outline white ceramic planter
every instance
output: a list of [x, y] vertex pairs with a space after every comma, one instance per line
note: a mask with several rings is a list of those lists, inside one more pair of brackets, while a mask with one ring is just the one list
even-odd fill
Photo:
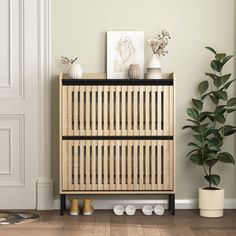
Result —
[[69, 75], [71, 79], [78, 79], [82, 78], [83, 72], [81, 66], [79, 65], [81, 64], [75, 63], [71, 65], [69, 69]]
[[149, 79], [160, 79], [162, 78], [161, 73], [161, 67], [159, 57], [157, 54], [153, 54], [153, 55], [150, 61], [149, 62], [147, 69], [147, 74], [146, 78]]
[[199, 188], [199, 202], [200, 216], [207, 217], [221, 217], [223, 216], [224, 202], [224, 189], [212, 190], [205, 189], [201, 188]]

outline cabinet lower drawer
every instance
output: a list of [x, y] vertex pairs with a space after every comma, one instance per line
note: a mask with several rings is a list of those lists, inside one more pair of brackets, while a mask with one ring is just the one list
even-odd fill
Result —
[[60, 165], [61, 171], [60, 187], [61, 191], [146, 191], [170, 191], [174, 189], [174, 148], [172, 140], [85, 140], [78, 140], [68, 141], [64, 140], [61, 144], [61, 161]]

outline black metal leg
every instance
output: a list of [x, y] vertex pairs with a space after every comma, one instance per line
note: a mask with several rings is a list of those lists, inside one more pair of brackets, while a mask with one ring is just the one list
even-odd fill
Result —
[[63, 216], [64, 214], [64, 213], [66, 206], [66, 195], [65, 194], [61, 194], [60, 197], [60, 215]]
[[175, 194], [169, 194], [169, 196], [168, 207], [171, 212], [172, 215], [175, 215]]
[[171, 208], [171, 194], [168, 194], [168, 209], [170, 212]]

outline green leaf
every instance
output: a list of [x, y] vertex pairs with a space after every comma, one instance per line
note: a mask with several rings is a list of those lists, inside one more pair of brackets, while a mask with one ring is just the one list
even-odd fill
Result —
[[201, 143], [202, 143], [203, 140], [201, 135], [193, 135], [194, 138]]
[[201, 122], [205, 120], [207, 118], [208, 112], [204, 112], [200, 113], [199, 118], [200, 123]]
[[211, 63], [211, 67], [214, 71], [221, 72], [222, 69], [221, 62], [217, 60], [213, 60]]
[[229, 125], [225, 125], [223, 128], [224, 136], [229, 136], [235, 133], [236, 131], [234, 126]]
[[208, 149], [212, 151], [219, 151], [220, 147], [218, 146], [219, 145], [214, 142], [210, 141], [208, 143]]
[[227, 100], [227, 93], [224, 91], [213, 91], [213, 95], [214, 94], [216, 98], [224, 100]]
[[224, 115], [220, 114], [218, 114], [215, 116], [215, 120], [220, 123], [223, 124], [225, 123], [225, 119]]
[[218, 89], [222, 84], [221, 78], [217, 78], [214, 80], [214, 84]]
[[188, 108], [187, 111], [187, 115], [188, 113], [189, 117], [195, 120], [197, 120], [199, 116], [199, 113], [197, 109], [193, 108]]
[[221, 61], [226, 57], [226, 54], [224, 53], [219, 53], [215, 55], [216, 60]]
[[228, 88], [232, 83], [232, 81], [233, 83], [236, 79], [235, 79], [228, 81], [224, 86], [227, 90]]
[[195, 149], [193, 150], [192, 150], [186, 155], [187, 157], [194, 152], [198, 151], [200, 149]]
[[214, 80], [217, 78], [218, 78], [220, 77], [212, 73], [205, 73], [206, 76], [208, 76]]
[[189, 157], [191, 161], [195, 164], [199, 165], [203, 165], [203, 163], [202, 158], [200, 154], [193, 154]]
[[[212, 133], [216, 139], [221, 140], [222, 140], [221, 134], [220, 134], [218, 129], [212, 129]], [[222, 141], [221, 142], [222, 144]]]
[[213, 166], [218, 162], [218, 159], [214, 158], [208, 158], [204, 160], [204, 163], [207, 165], [212, 167]]
[[223, 66], [234, 56], [232, 55], [228, 55], [230, 56], [226, 56], [222, 62], [222, 66]]
[[200, 148], [200, 146], [192, 142], [188, 143], [188, 146], [192, 146], [195, 147]]
[[199, 125], [198, 128], [198, 132], [202, 132], [209, 124], [210, 123], [204, 123], [206, 124]]
[[198, 110], [202, 110], [203, 104], [204, 103], [200, 100], [194, 99], [192, 99], [192, 101], [194, 105]]
[[230, 153], [226, 152], [222, 152], [218, 154], [217, 159], [222, 162], [226, 163], [230, 163], [235, 164], [235, 161], [233, 157]]
[[211, 47], [207, 46], [208, 47], [204, 47], [215, 54], [217, 54], [215, 50]]
[[218, 175], [212, 174], [214, 175], [206, 175], [205, 178], [208, 182], [216, 186], [220, 183], [220, 176]]
[[198, 133], [199, 131], [199, 126], [193, 126], [187, 125], [185, 126], [181, 129], [185, 129], [189, 128], [193, 130], [193, 131]]
[[226, 110], [225, 105], [219, 105], [221, 106], [217, 106], [215, 112], [216, 115], [221, 114], [221, 115], [225, 113]]
[[214, 97], [216, 96], [210, 95], [210, 97], [212, 101], [215, 105], [218, 105], [219, 100], [217, 99], [219, 98]]
[[204, 80], [206, 81], [202, 81], [198, 86], [198, 89], [201, 95], [206, 92], [209, 86], [209, 85], [208, 81]]
[[232, 112], [236, 111], [236, 109], [228, 109], [227, 111], [228, 113], [232, 113]]
[[227, 74], [221, 77], [220, 78], [220, 79], [223, 84], [226, 83], [231, 76], [231, 74]]
[[192, 128], [192, 126], [188, 125], [184, 126], [183, 125], [182, 129]]
[[206, 97], [214, 92], [211, 92], [213, 91], [210, 92], [205, 94], [201, 96], [202, 101], [204, 98], [205, 100], [205, 96]]
[[227, 104], [230, 108], [231, 107], [236, 105], [236, 97], [229, 99]]
[[186, 120], [194, 123], [198, 125], [199, 125], [199, 122], [194, 120], [188, 119]]

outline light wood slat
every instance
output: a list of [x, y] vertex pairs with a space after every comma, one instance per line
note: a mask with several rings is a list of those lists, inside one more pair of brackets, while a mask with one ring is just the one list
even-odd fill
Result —
[[104, 112], [103, 110], [104, 116], [104, 135], [107, 135], [105, 136], [109, 135], [108, 124], [108, 114], [109, 110], [108, 103], [108, 96], [109, 88], [108, 86], [104, 86]]
[[73, 103], [74, 109], [74, 126], [73, 135], [75, 136], [79, 135], [78, 120], [78, 108], [79, 110], [78, 105], [79, 105], [78, 100], [78, 94], [79, 88], [78, 86], [74, 86], [73, 88], [74, 94], [74, 105]]
[[143, 179], [144, 173], [144, 164], [143, 166], [144, 162], [143, 149], [143, 142], [146, 142], [144, 141], [140, 141], [140, 146], [139, 144], [140, 149], [139, 156], [139, 190], [143, 190], [145, 189], [144, 186], [144, 177]]
[[115, 120], [115, 122], [116, 126], [115, 124], [116, 135], [121, 135], [120, 120], [120, 112], [121, 114], [120, 105], [120, 96], [121, 86], [116, 86], [116, 95], [115, 93], [116, 98], [116, 102], [115, 106], [116, 110], [115, 109], [116, 113], [114, 118]]
[[163, 88], [164, 96], [163, 104], [164, 108], [163, 111], [164, 109], [163, 123], [164, 121], [164, 134], [168, 134], [167, 135], [171, 132], [169, 132], [170, 122], [169, 111], [170, 109], [169, 104], [170, 106], [169, 99], [169, 88], [168, 86], [164, 86]]
[[128, 86], [127, 89], [128, 96], [127, 99], [128, 99], [127, 102], [127, 130], [128, 128], [127, 133], [127, 135], [131, 135], [131, 137], [134, 133], [133, 129], [132, 128], [132, 112], [133, 114], [132, 105], [132, 96], [131, 96], [133, 91], [133, 87], [132, 86]]
[[68, 160], [67, 158], [68, 164], [68, 186], [69, 190], [73, 190], [72, 177], [72, 165], [73, 167], [72, 162], [73, 157], [72, 154], [72, 145], [73, 141], [69, 141], [68, 144], [67, 148], [67, 152]]
[[173, 141], [169, 141], [169, 154], [170, 158], [169, 163], [169, 170], [170, 186], [170, 190], [174, 190], [174, 152]]
[[145, 141], [145, 189], [148, 190], [150, 189], [150, 184], [149, 180], [150, 174], [149, 168], [150, 162], [149, 151], [150, 141]]
[[149, 86], [146, 86], [145, 89], [145, 116], [144, 114], [145, 120], [144, 119], [145, 123], [144, 121], [145, 125], [144, 128], [145, 130], [145, 135], [148, 136], [150, 135], [149, 122], [150, 115], [149, 102], [149, 90], [150, 92]]
[[173, 86], [170, 86], [169, 89], [169, 107], [170, 105], [169, 114], [169, 135], [174, 135], [174, 91]]
[[157, 105], [155, 102], [155, 94], [156, 88], [157, 87], [153, 86], [151, 88], [151, 135], [153, 136], [157, 135], [156, 128], [155, 129], [155, 125], [156, 119], [155, 121], [155, 116]]
[[170, 142], [166, 141], [164, 141], [164, 190], [169, 190], [170, 188], [170, 150], [169, 152], [170, 148]]
[[98, 158], [97, 162], [98, 164], [97, 168], [97, 172], [98, 176], [97, 175], [98, 190], [103, 190], [102, 179], [102, 148], [103, 142], [102, 140], [98, 140], [98, 153], [97, 160]]
[[134, 95], [133, 102], [133, 114], [134, 112], [133, 117], [133, 135], [137, 135], [139, 134], [138, 129], [138, 102], [137, 104], [138, 98], [138, 88], [137, 86], [133, 86], [134, 92], [133, 90]]
[[137, 149], [139, 145], [139, 141], [135, 141], [137, 140], [133, 141], [134, 150], [133, 155], [133, 180], [134, 190], [139, 190], [138, 179], [138, 175], [139, 171], [138, 166], [138, 151]]
[[103, 86], [98, 86], [98, 103], [97, 108], [98, 118], [97, 123], [98, 121], [98, 133], [99, 137], [101, 135], [103, 135], [102, 124], [102, 96]]
[[62, 121], [63, 135], [68, 135], [68, 99], [67, 101], [68, 95], [68, 87], [66, 86], [62, 86], [62, 97], [63, 95], [62, 102]]
[[122, 140], [121, 143], [121, 149], [122, 151], [120, 155], [121, 161], [121, 189], [123, 190], [127, 190], [126, 177], [126, 164], [127, 166], [126, 161], [127, 160], [126, 151], [127, 142], [126, 140]]
[[68, 157], [68, 149], [67, 145], [68, 143], [67, 141], [63, 141], [62, 144], [62, 184], [63, 190], [68, 190], [68, 161], [67, 163]]
[[139, 102], [140, 100], [139, 107], [139, 115], [140, 113], [139, 118], [139, 135], [143, 136], [145, 135], [144, 118], [145, 115], [144, 110], [144, 106], [145, 106], [144, 102], [145, 92], [145, 88], [144, 86], [140, 86], [139, 93], [140, 91], [140, 97]]
[[87, 190], [91, 190], [90, 177], [90, 154], [91, 156], [90, 151], [90, 147], [92, 144], [90, 140], [88, 140], [84, 143], [86, 144], [85, 148], [86, 146], [86, 153], [85, 158], [86, 156], [85, 165], [85, 189]]
[[96, 153], [97, 141], [95, 140], [93, 140], [92, 147], [92, 190], [95, 190], [96, 192], [97, 188], [97, 182], [96, 178], [97, 174], [97, 170], [96, 167], [97, 167], [96, 163], [97, 157]]
[[79, 126], [80, 132], [79, 130], [80, 134], [81, 135], [85, 135], [84, 119], [85, 116], [84, 111], [84, 97], [85, 87], [81, 86], [80, 87], [80, 128]]
[[80, 190], [85, 190], [84, 173], [85, 175], [84, 171], [84, 167], [85, 159], [84, 151], [85, 141], [81, 140], [80, 143], [80, 163], [79, 161], [80, 165], [80, 176], [79, 174], [80, 180]]
[[151, 160], [151, 190], [155, 190], [156, 188], [157, 187], [155, 181], [156, 183], [156, 165], [155, 150], [155, 144], [156, 142], [152, 140], [151, 143], [151, 158], [150, 156]]
[[132, 180], [133, 172], [132, 165], [133, 161], [133, 157], [131, 152], [131, 148], [133, 145], [133, 141], [129, 140], [127, 142], [128, 151], [127, 160], [127, 189], [129, 190], [133, 190], [133, 185]]
[[110, 183], [109, 188], [110, 186], [110, 190], [115, 190], [114, 181], [114, 166], [115, 162], [114, 153], [115, 142], [116, 141], [112, 140], [110, 142], [110, 152], [109, 161], [110, 165], [109, 167]]
[[116, 149], [115, 162], [115, 169], [116, 185], [116, 190], [120, 190], [120, 142], [118, 139], [116, 142], [116, 147], [115, 151]]
[[158, 86], [158, 102], [157, 106], [158, 108], [158, 112], [157, 110], [158, 114], [157, 116], [158, 118], [158, 135], [163, 135], [163, 131], [161, 129], [161, 114], [162, 116], [161, 111], [161, 105], [162, 107], [161, 101], [161, 97], [162, 87], [160, 86]]
[[91, 134], [90, 119], [90, 96], [91, 86], [86, 86], [85, 89], [86, 98], [85, 109], [85, 134], [86, 136], [90, 136]]
[[158, 173], [157, 172], [158, 180], [158, 190], [162, 190], [161, 175], [161, 169], [162, 165], [161, 158], [161, 146], [163, 142], [164, 141], [158, 141], [157, 144], [158, 142], [157, 151], [157, 159]]
[[104, 142], [104, 157], [103, 166], [104, 182], [104, 190], [109, 190], [108, 177], [108, 171], [109, 167], [108, 166], [108, 152], [109, 142], [110, 141], [106, 140]]
[[79, 189], [78, 182], [78, 142], [74, 141], [73, 143], [74, 149], [74, 166], [71, 167], [74, 169], [74, 190], [78, 190]]
[[72, 122], [74, 118], [72, 112], [73, 103], [72, 102], [73, 96], [72, 91], [73, 93], [73, 86], [69, 86], [68, 89], [68, 135], [71, 136], [73, 135], [72, 124]]
[[115, 135], [114, 117], [115, 114], [114, 113], [115, 104], [114, 103], [114, 96], [115, 88], [114, 86], [110, 86], [110, 111], [109, 109], [110, 117], [110, 135]]
[[92, 135], [97, 136], [96, 120], [96, 113], [97, 109], [96, 104], [96, 98], [97, 86], [91, 86], [92, 92], [92, 104], [91, 102], [92, 110], [92, 115], [91, 119], [92, 125]]
[[121, 102], [121, 133], [123, 136], [127, 135], [126, 120], [126, 115], [127, 111], [126, 108], [126, 96], [127, 86], [121, 86], [122, 95], [121, 97], [122, 101]]

